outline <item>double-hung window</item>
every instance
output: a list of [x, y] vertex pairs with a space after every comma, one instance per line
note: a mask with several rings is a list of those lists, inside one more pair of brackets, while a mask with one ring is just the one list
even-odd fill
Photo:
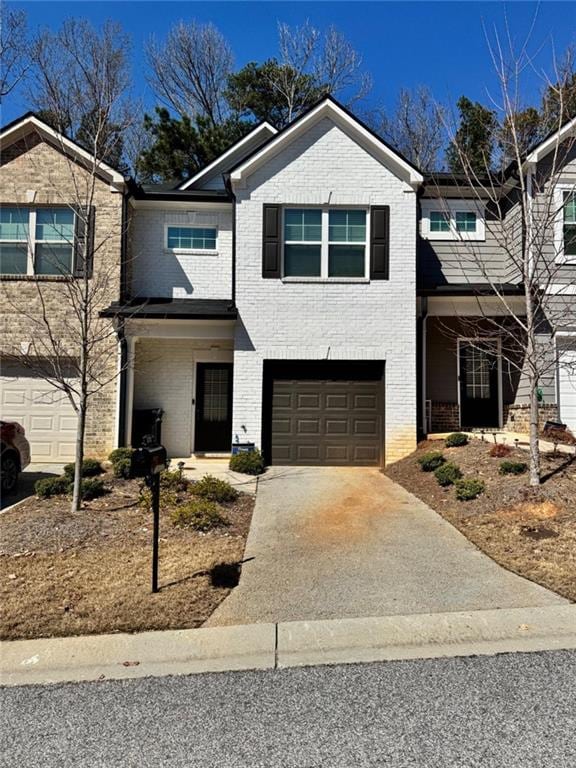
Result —
[[316, 208], [301, 209], [287, 207], [284, 211], [284, 277], [319, 278], [366, 278], [367, 222], [366, 210], [358, 209]]
[[75, 212], [67, 207], [44, 207], [32, 208], [2, 205], [0, 209], [0, 275], [70, 275], [73, 270], [75, 223]]
[[208, 227], [168, 226], [166, 229], [166, 246], [169, 250], [180, 251], [216, 251], [217, 231], [215, 227]]

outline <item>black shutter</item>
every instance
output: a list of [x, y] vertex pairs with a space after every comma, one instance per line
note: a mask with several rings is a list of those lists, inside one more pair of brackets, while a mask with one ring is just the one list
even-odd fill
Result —
[[280, 229], [280, 206], [276, 205], [269, 205], [265, 204], [263, 207], [263, 232], [262, 255], [262, 278], [273, 278], [277, 279], [281, 277], [281, 252]]
[[95, 215], [94, 206], [75, 207], [74, 261], [74, 277], [92, 277], [93, 265], [94, 233], [94, 225]]
[[389, 206], [373, 206], [370, 211], [371, 215], [370, 228], [370, 278], [374, 279], [389, 280], [389, 225], [390, 211]]

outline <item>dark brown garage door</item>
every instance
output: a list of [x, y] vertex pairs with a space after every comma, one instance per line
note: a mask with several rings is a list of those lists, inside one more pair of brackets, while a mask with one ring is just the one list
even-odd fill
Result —
[[383, 395], [382, 381], [327, 380], [283, 380], [273, 379], [272, 387], [271, 464], [380, 466], [382, 449]]

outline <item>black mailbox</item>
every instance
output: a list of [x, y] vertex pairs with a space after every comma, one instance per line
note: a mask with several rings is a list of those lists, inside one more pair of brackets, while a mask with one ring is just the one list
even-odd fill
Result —
[[137, 449], [133, 452], [131, 459], [131, 477], [147, 477], [159, 474], [167, 467], [167, 454], [166, 450], [163, 446], [157, 445], [158, 446], [145, 447]]

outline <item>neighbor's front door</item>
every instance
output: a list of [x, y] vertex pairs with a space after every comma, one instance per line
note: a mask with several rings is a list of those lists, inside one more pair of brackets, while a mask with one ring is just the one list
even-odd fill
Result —
[[474, 427], [499, 427], [498, 357], [495, 348], [486, 348], [479, 342], [468, 342], [460, 341], [459, 353], [460, 369], [459, 373], [460, 387], [461, 428]]
[[229, 452], [231, 448], [232, 412], [232, 363], [197, 363], [197, 369], [195, 423], [195, 442], [194, 451], [199, 452]]

